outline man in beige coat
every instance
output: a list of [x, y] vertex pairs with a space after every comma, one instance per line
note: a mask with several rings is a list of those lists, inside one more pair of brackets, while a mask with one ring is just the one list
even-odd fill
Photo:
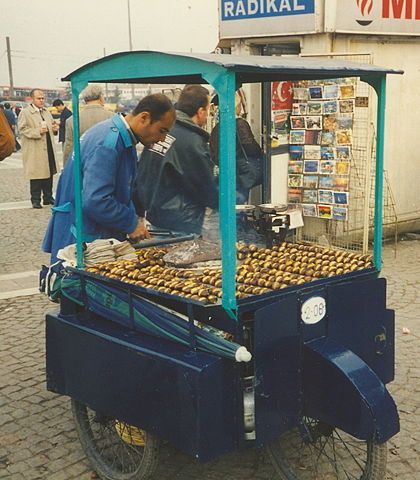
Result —
[[[92, 83], [81, 92], [81, 96], [86, 105], [80, 113], [79, 118], [80, 132], [80, 136], [87, 130], [94, 125], [107, 119], [113, 116], [114, 114], [104, 108], [104, 98], [102, 88]], [[64, 166], [73, 150], [73, 118], [69, 118], [66, 123], [66, 131], [63, 158], [63, 166]]]
[[18, 118], [18, 126], [22, 141], [23, 166], [25, 178], [30, 179], [30, 188], [32, 207], [38, 209], [42, 208], [41, 203], [41, 193], [43, 194], [43, 205], [54, 205], [54, 200], [52, 192], [53, 175], [57, 173], [57, 167], [54, 153], [53, 140], [53, 135], [56, 135], [59, 127], [54, 122], [52, 116], [44, 106], [45, 100], [43, 91], [39, 89], [33, 89], [30, 94], [32, 102], [29, 106], [22, 110]]

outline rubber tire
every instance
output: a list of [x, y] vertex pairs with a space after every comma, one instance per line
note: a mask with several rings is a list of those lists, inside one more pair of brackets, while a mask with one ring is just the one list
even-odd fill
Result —
[[[161, 442], [155, 435], [145, 432], [145, 447], [138, 447], [128, 446], [128, 444], [117, 438], [117, 442], [120, 440], [122, 443], [117, 445], [123, 449], [127, 448], [131, 451], [142, 448], [143, 452], [141, 456], [132, 471], [128, 472], [124, 472], [109, 463], [99, 450], [90, 426], [88, 411], [88, 407], [82, 403], [71, 398], [71, 404], [73, 416], [80, 442], [92, 468], [103, 480], [148, 480], [153, 474], [157, 466], [159, 457], [159, 450]], [[108, 419], [112, 423], [115, 419]]]
[[[292, 471], [289, 460], [285, 455], [281, 443], [287, 442], [287, 435], [291, 433], [289, 432], [281, 436], [266, 448], [266, 452], [276, 472], [279, 476], [278, 479], [287, 480], [325, 480], [324, 473], [316, 473], [316, 469], [312, 469], [311, 473], [303, 469], [300, 473], [298, 468]], [[360, 477], [347, 476], [344, 472], [340, 477], [338, 473], [327, 477], [335, 480], [348, 480], [348, 478], [358, 478], [358, 480], [384, 480], [386, 471], [387, 448], [386, 443], [379, 444], [372, 441], [364, 442], [366, 449], [366, 461]], [[338, 431], [342, 436], [344, 432]], [[338, 432], [335, 428], [333, 432]]]

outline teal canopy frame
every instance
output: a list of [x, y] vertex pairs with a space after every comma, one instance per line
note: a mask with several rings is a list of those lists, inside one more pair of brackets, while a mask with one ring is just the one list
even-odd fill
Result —
[[236, 130], [234, 96], [237, 87], [244, 83], [254, 83], [295, 80], [318, 80], [332, 78], [359, 77], [374, 88], [378, 97], [376, 155], [374, 237], [374, 263], [377, 270], [381, 270], [382, 241], [383, 181], [385, 118], [386, 75], [404, 73], [396, 70], [339, 60], [311, 57], [284, 57], [242, 56], [207, 54], [181, 54], [150, 51], [134, 51], [115, 54], [84, 65], [61, 80], [71, 82], [75, 139], [74, 143], [75, 193], [77, 264], [79, 268], [83, 268], [82, 172], [81, 168], [79, 134], [79, 95], [89, 82], [106, 83], [207, 83], [213, 86], [219, 95], [220, 127], [220, 165], [219, 198], [220, 228], [222, 247], [222, 305], [232, 318], [236, 318], [235, 278], [236, 272], [236, 221], [235, 208], [236, 188], [231, 179], [236, 177]]

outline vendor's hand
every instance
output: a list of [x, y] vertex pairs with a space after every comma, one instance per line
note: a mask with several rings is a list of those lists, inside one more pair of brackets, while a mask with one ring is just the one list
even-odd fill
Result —
[[138, 218], [138, 222], [136, 227], [134, 231], [129, 234], [128, 235], [129, 239], [133, 241], [134, 243], [144, 239], [148, 239], [150, 238], [150, 234], [147, 228], [144, 224], [143, 222], [143, 218]]
[[53, 132], [57, 132], [59, 129], [59, 124], [58, 124], [54, 122], [52, 126], [52, 128]]

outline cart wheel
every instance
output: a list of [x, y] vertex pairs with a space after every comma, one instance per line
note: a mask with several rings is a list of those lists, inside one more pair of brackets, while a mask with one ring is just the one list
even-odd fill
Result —
[[82, 403], [72, 399], [72, 408], [73, 416], [80, 441], [92, 467], [102, 479], [111, 480], [148, 480], [153, 473], [157, 465], [160, 441], [154, 435], [122, 422], [94, 411]]
[[282, 479], [289, 480], [383, 480], [386, 472], [386, 443], [380, 444], [369, 441], [361, 441], [344, 432], [319, 421], [304, 417], [300, 422], [299, 426], [281, 436], [267, 448], [268, 454], [275, 469]]

